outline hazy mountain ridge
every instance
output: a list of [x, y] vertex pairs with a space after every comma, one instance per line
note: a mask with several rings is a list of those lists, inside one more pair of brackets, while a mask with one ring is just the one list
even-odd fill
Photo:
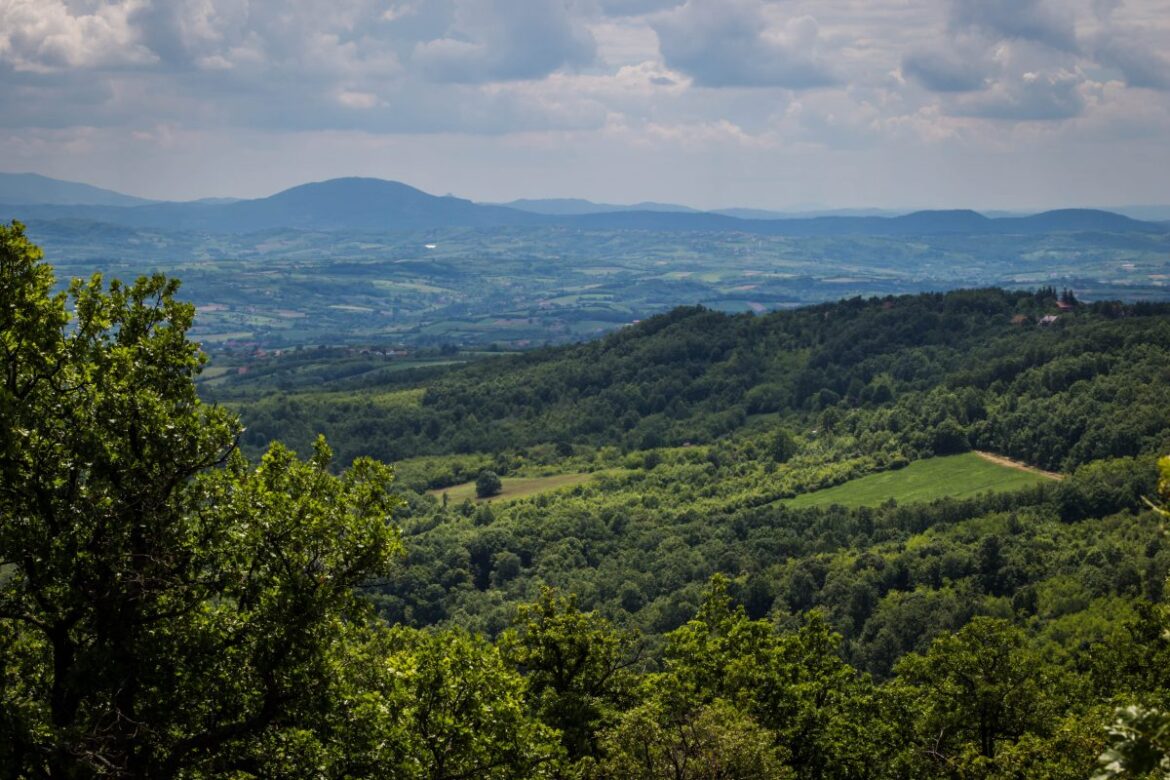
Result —
[[32, 173], [0, 173], [0, 204], [90, 205], [128, 207], [144, 205], [154, 202], [149, 200], [82, 183], [55, 179]]
[[615, 212], [640, 211], [698, 213], [702, 211], [685, 205], [646, 201], [633, 204], [600, 203], [578, 198], [549, 198], [547, 199], [518, 199], [504, 203], [483, 205], [497, 205], [527, 212], [552, 216], [565, 216]]
[[503, 203], [487, 205], [499, 205], [533, 213], [562, 216], [635, 211], [650, 212], [707, 213], [749, 220], [801, 219], [828, 216], [861, 217], [888, 217], [899, 216], [909, 213], [910, 209], [851, 208], [829, 208], [807, 207], [785, 210], [744, 207], [730, 207], [705, 210], [679, 204], [648, 201], [631, 204], [617, 204], [592, 201], [580, 198], [548, 198], [544, 199], [519, 199]]
[[[34, 203], [22, 205], [9, 201], [0, 205], [0, 216], [25, 220], [86, 220], [141, 228], [200, 231], [211, 233], [247, 233], [275, 229], [396, 231], [453, 227], [486, 228], [490, 227], [559, 226], [582, 229], [723, 232], [786, 236], [980, 234], [1027, 234], [1086, 231], [1163, 233], [1170, 229], [1164, 224], [1145, 222], [1098, 209], [1063, 209], [1025, 216], [989, 217], [973, 210], [930, 210], [895, 216], [823, 216], [774, 219], [742, 218], [718, 212], [664, 211], [666, 204], [645, 204], [655, 208], [581, 213], [542, 214], [502, 205], [481, 204], [453, 196], [434, 196], [400, 182], [369, 178], [350, 177], [300, 185], [264, 198], [227, 202], [147, 202], [141, 205]], [[585, 209], [587, 201], [558, 200], [564, 210]]]

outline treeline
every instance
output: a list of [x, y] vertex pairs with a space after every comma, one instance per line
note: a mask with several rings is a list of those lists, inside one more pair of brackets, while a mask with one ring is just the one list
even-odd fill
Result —
[[663, 648], [647, 660], [640, 638], [549, 590], [522, 608], [496, 645], [502, 659], [521, 675], [520, 687], [529, 714], [560, 737], [554, 748], [565, 763], [552, 773], [561, 777], [632, 778], [1085, 778], [1093, 774], [1108, 742], [1101, 724], [1110, 718], [1110, 705], [1144, 695], [1163, 695], [1169, 682], [1161, 664], [1166, 657], [1166, 640], [1154, 639], [1166, 624], [1164, 615], [1149, 609], [1117, 621], [1109, 645], [1083, 646], [1064, 653], [1035, 640], [1003, 618], [975, 617], [960, 630], [927, 643], [922, 651], [903, 657], [885, 683], [858, 673], [840, 658], [840, 639], [815, 610], [786, 631], [751, 617], [728, 596], [726, 580], [714, 578], [686, 623], [666, 636]]

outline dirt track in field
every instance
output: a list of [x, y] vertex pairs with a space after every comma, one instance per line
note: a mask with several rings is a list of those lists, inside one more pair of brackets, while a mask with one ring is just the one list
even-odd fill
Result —
[[978, 456], [988, 461], [1007, 467], [1043, 476], [1053, 480], [1059, 481], [1064, 479], [1064, 475], [1059, 473], [1043, 470], [1009, 458], [992, 453], [981, 451], [974, 451]]

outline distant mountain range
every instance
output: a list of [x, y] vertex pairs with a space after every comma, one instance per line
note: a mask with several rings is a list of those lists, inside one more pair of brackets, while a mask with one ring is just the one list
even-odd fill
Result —
[[557, 199], [520, 199], [498, 205], [539, 214], [567, 216], [604, 213], [638, 211], [692, 213], [711, 213], [743, 219], [779, 219], [808, 218], [824, 216], [899, 216], [905, 214], [907, 210], [871, 209], [803, 209], [795, 211], [781, 211], [751, 208], [730, 208], [714, 209], [707, 212], [687, 206], [669, 203], [643, 202], [632, 204], [621, 204], [599, 203], [577, 198], [561, 198]]
[[613, 212], [641, 211], [662, 212], [699, 213], [700, 210], [677, 204], [650, 202], [643, 202], [623, 205], [619, 204], [599, 203], [577, 198], [554, 198], [552, 199], [521, 199], [499, 204], [492, 204], [527, 212], [555, 216], [569, 216]]
[[59, 180], [31, 173], [2, 173], [0, 177], [0, 204], [88, 205], [126, 207], [145, 205], [154, 201], [131, 196], [86, 184]]
[[846, 212], [833, 215], [799, 216], [749, 209], [704, 212], [669, 204], [647, 203], [617, 206], [575, 199], [515, 201], [507, 205], [482, 204], [451, 196], [434, 196], [402, 183], [370, 178], [343, 178], [297, 186], [265, 198], [239, 200], [217, 199], [189, 202], [151, 202], [86, 185], [27, 174], [0, 174], [0, 217], [6, 219], [96, 222], [135, 228], [212, 233], [246, 233], [282, 229], [322, 231], [394, 231], [457, 227], [482, 228], [546, 226], [585, 229], [727, 232], [798, 236], [835, 235], [1029, 234], [1064, 232], [1170, 232], [1170, 225], [1134, 219], [1115, 212], [1092, 209], [1065, 209], [1024, 216], [987, 216], [971, 210], [921, 211], [898, 215]]

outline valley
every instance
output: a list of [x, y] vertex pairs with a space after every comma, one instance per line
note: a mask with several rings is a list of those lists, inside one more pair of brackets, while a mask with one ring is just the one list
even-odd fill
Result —
[[[416, 777], [434, 733], [429, 707], [445, 708], [444, 729], [473, 736], [454, 756], [486, 755], [514, 777], [634, 778], [646, 729], [692, 728], [754, 744], [746, 777], [900, 778], [1023, 777], [1042, 766], [1052, 779], [1080, 780], [1097, 766], [1114, 706], [1170, 689], [1141, 670], [1160, 667], [1170, 549], [1162, 541], [1170, 444], [1170, 303], [1160, 302], [1164, 233], [882, 236], [804, 236], [586, 231], [538, 226], [386, 234], [349, 245], [334, 232], [274, 239], [243, 261], [193, 257], [158, 267], [132, 249], [111, 262], [81, 251], [61, 263], [67, 273], [161, 271], [183, 275], [196, 306], [187, 308], [161, 276], [124, 288], [76, 287], [70, 315], [44, 272], [0, 278], [41, 309], [84, 320], [77, 329], [49, 327], [6, 342], [17, 383], [0, 400], [22, 422], [5, 430], [12, 479], [0, 497], [40, 524], [44, 483], [66, 496], [82, 530], [61, 533], [10, 523], [0, 536], [37, 549], [76, 579], [97, 555], [108, 569], [123, 565], [118, 540], [106, 541], [107, 507], [138, 517], [163, 487], [184, 507], [162, 511], [149, 541], [170, 551], [150, 561], [182, 586], [159, 591], [160, 603], [189, 599], [168, 630], [211, 646], [269, 632], [248, 659], [206, 669], [219, 653], [165, 649], [198, 676], [233, 675], [241, 663], [312, 677], [297, 690], [338, 729], [355, 701], [380, 747], [362, 747], [366, 732], [329, 734], [335, 769], [375, 755], [355, 776]], [[990, 756], [964, 728], [978, 702], [941, 715], [939, 688], [963, 683], [953, 664], [994, 665], [975, 684], [979, 698], [1018, 703], [1019, 733], [996, 733]], [[12, 600], [36, 584], [12, 563], [0, 583]], [[50, 355], [77, 384], [44, 383]], [[479, 499], [476, 484], [487, 471], [499, 476], [499, 493]], [[40, 695], [22, 680], [0, 694], [25, 702]], [[17, 270], [33, 250], [8, 232]], [[257, 239], [221, 235], [216, 255]], [[89, 588], [90, 597], [121, 603], [120, 590]], [[272, 767], [270, 754], [246, 742], [258, 766]], [[67, 498], [73, 490], [101, 491], [101, 502]], [[32, 663], [19, 647], [6, 650], [6, 663]], [[545, 673], [565, 676], [559, 688], [540, 688]], [[1037, 257], [1035, 271], [1018, 259], [1022, 246]], [[195, 476], [155, 479], [159, 467]]]
[[[577, 594], [582, 605], [657, 638], [683, 625], [710, 576], [725, 573], [753, 615], [785, 623], [813, 606], [826, 610], [850, 661], [879, 675], [888, 674], [897, 657], [979, 613], [1001, 614], [1012, 589], [1067, 576], [1091, 576], [1072, 558], [1053, 559], [1039, 549], [1056, 534], [1075, 547], [1114, 527], [1081, 520], [1137, 512], [1122, 525], [1151, 523], [1139, 499], [1155, 490], [1154, 459], [1170, 447], [1166, 366], [1170, 365], [1170, 324], [1165, 305], [1078, 304], [1047, 327], [1038, 322], [1060, 310], [1056, 293], [983, 290], [847, 301], [762, 315], [683, 307], [590, 342], [408, 371], [354, 373], [322, 393], [313, 379], [265, 394], [263, 374], [231, 376], [206, 392], [237, 410], [248, 427], [242, 444], [254, 453], [276, 438], [304, 450], [323, 431], [343, 464], [366, 455], [396, 463], [409, 510], [401, 518], [410, 564], [371, 595], [389, 620], [423, 625], [455, 623], [491, 635], [505, 627], [511, 610], [549, 585]], [[990, 535], [1031, 561], [1016, 585], [984, 592], [969, 558]], [[837, 582], [860, 556], [924, 572], [868, 592], [863, 610]], [[963, 610], [916, 617], [932, 627], [879, 652], [882, 621], [910, 619], [902, 610], [939, 609], [958, 589], [967, 594]], [[474, 476], [486, 469], [502, 475], [506, 493], [488, 501], [474, 501]], [[1159, 557], [1143, 575], [1143, 588], [1159, 588], [1164, 565]], [[1119, 593], [1105, 585], [1076, 609]], [[1056, 617], [1031, 614], [1037, 631]]]
[[762, 312], [854, 297], [994, 286], [1021, 289], [1049, 286], [1074, 289], [1084, 300], [1163, 300], [1170, 296], [1170, 226], [1099, 211], [1069, 210], [989, 219], [974, 212], [941, 211], [876, 217], [833, 216], [744, 219], [704, 212], [627, 211], [561, 215], [538, 214], [423, 193], [400, 183], [365, 179], [341, 179], [298, 187], [264, 199], [225, 204], [59, 205], [0, 203], [0, 216], [27, 221], [31, 236], [54, 257], [63, 279], [102, 271], [124, 278], [157, 272], [179, 277], [200, 313], [195, 334], [210, 352], [243, 354], [310, 345], [416, 350], [447, 345], [517, 349], [589, 339], [677, 306], [697, 304], [718, 310]]

